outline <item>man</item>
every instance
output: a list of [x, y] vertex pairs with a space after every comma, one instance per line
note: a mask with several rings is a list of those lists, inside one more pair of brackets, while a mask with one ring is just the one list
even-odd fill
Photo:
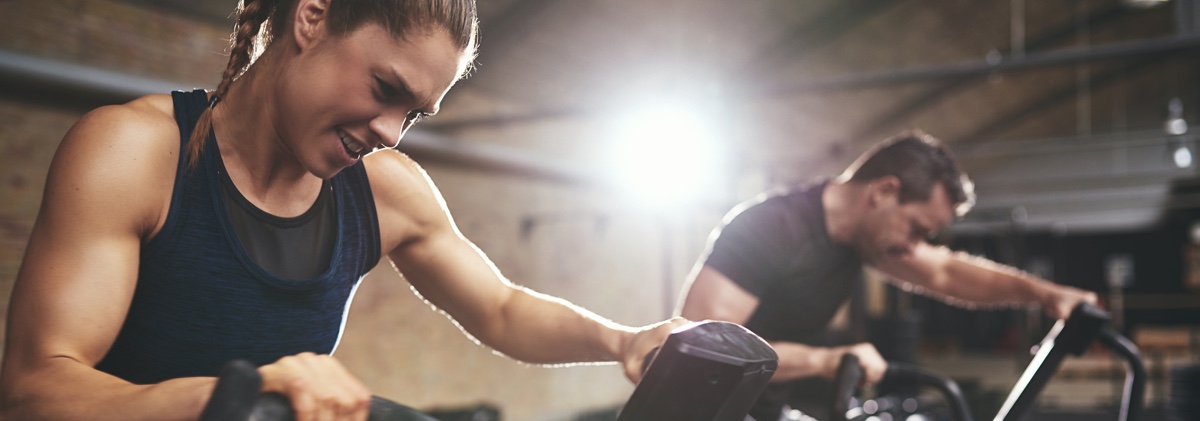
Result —
[[[690, 277], [679, 313], [690, 320], [716, 319], [743, 324], [771, 343], [781, 359], [772, 384], [814, 377], [834, 378], [842, 354], [854, 353], [862, 363], [868, 385], [880, 381], [888, 365], [870, 343], [838, 347], [818, 347], [800, 343], [824, 329], [842, 303], [853, 294], [863, 277], [863, 264], [869, 265], [925, 294], [983, 305], [1041, 305], [1051, 317], [1065, 318], [1078, 302], [1096, 303], [1096, 294], [1039, 279], [1009, 267], [926, 243], [926, 239], [964, 214], [974, 202], [973, 185], [958, 167], [949, 151], [928, 134], [913, 131], [892, 137], [868, 151], [834, 179], [764, 194], [733, 209], [712, 235], [710, 244]], [[750, 414], [758, 421], [776, 420], [786, 398], [786, 385], [773, 385]]]

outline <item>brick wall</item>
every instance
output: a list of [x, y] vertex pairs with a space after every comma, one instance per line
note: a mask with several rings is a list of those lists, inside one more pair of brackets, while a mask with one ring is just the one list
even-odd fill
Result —
[[[570, 300], [622, 323], [637, 325], [654, 322], [666, 316], [673, 292], [702, 246], [705, 235], [721, 213], [708, 211], [670, 220], [671, 230], [663, 230], [661, 218], [624, 209], [605, 193], [445, 166], [427, 166], [462, 230], [515, 282]], [[557, 368], [530, 367], [510, 361], [474, 344], [449, 321], [416, 298], [402, 278], [385, 263], [370, 274], [357, 294], [337, 356], [376, 393], [419, 407], [450, 406], [487, 402], [500, 406], [509, 420], [569, 419], [568, 414], [622, 403], [632, 389], [616, 366]], [[214, 84], [223, 67], [227, 33], [214, 25], [172, 14], [108, 0], [0, 1], [0, 50], [163, 80], [181, 81], [181, 88]], [[0, 95], [0, 306], [5, 306], [40, 202], [46, 171], [59, 140], [83, 111]], [[664, 251], [671, 252], [671, 261], [664, 262]]]

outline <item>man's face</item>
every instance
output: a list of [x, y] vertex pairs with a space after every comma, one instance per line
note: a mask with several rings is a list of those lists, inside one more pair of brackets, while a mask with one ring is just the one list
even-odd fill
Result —
[[937, 184], [932, 188], [929, 200], [900, 203], [898, 199], [898, 189], [884, 189], [874, 194], [873, 207], [866, 213], [859, 236], [858, 248], [865, 260], [875, 262], [900, 258], [909, 256], [917, 245], [951, 223], [954, 217], [952, 204], [943, 185]]

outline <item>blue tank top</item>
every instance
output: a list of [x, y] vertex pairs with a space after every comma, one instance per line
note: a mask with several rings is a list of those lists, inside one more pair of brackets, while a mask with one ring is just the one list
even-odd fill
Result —
[[181, 139], [180, 157], [168, 216], [160, 232], [141, 249], [138, 281], [126, 319], [112, 347], [96, 368], [136, 384], [149, 384], [180, 377], [215, 376], [225, 362], [241, 358], [258, 365], [271, 363], [282, 357], [303, 352], [332, 353], [338, 344], [352, 297], [363, 276], [380, 261], [378, 220], [365, 169], [361, 161], [330, 179], [336, 211], [336, 239], [328, 270], [312, 279], [288, 280], [275, 276], [256, 264], [238, 241], [221, 192], [219, 151], [211, 131], [197, 167], [188, 171], [185, 144], [207, 102], [204, 91], [172, 92]]

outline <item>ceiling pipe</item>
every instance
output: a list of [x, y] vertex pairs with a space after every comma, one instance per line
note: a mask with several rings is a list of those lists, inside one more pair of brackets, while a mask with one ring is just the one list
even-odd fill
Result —
[[[1099, 61], [1171, 54], [1200, 49], [1200, 34], [1142, 41], [1124, 42], [1086, 48], [1039, 53], [1025, 52], [1020, 58], [999, 56], [983, 60], [918, 68], [864, 73], [765, 88], [754, 88], [729, 92], [721, 98], [748, 100], [761, 98], [811, 94], [907, 84], [973, 76], [1008, 73], [1034, 69], [1078, 64]], [[509, 124], [557, 118], [582, 117], [605, 110], [599, 107], [575, 106], [518, 115], [503, 115], [470, 120], [453, 121], [437, 125], [435, 130], [442, 131], [481, 126]], [[721, 99], [715, 96], [711, 100]]]
[[1177, 53], [1200, 48], [1200, 35], [1183, 36], [1141, 41], [1117, 43], [1087, 48], [1034, 54], [1027, 53], [1021, 58], [1004, 58], [968, 62], [930, 67], [866, 73], [749, 91], [744, 96], [782, 96], [856, 89], [915, 83], [947, 78], [1004, 73], [1114, 59]]
[[189, 87], [203, 87], [203, 85], [168, 81], [126, 74], [107, 70], [40, 58], [8, 51], [0, 50], [0, 76], [9, 83], [19, 84], [28, 88], [31, 85], [75, 92], [85, 95], [108, 100], [112, 103], [122, 103], [144, 95], [168, 92]]
[[611, 187], [610, 183], [604, 180], [599, 174], [583, 170], [576, 166], [565, 165], [554, 159], [507, 147], [462, 142], [432, 133], [413, 129], [407, 132], [399, 145], [399, 150], [422, 162], [443, 163], [470, 168], [526, 177], [572, 185], [591, 187]]
[[[908, 122], [911, 117], [926, 111], [951, 96], [986, 82], [989, 79], [986, 74], [960, 78], [951, 78], [915, 98], [895, 106], [847, 138], [854, 142], [859, 142], [886, 137], [895, 128]], [[1068, 23], [1053, 27], [1032, 38], [1027, 38], [1023, 33], [1024, 23], [1020, 24], [1022, 33], [1018, 42], [1015, 35], [1009, 52], [1010, 57], [1018, 58], [1030, 51], [1045, 51], [1050, 47], [1061, 43], [1074, 35], [1077, 22], [1071, 19]], [[1096, 10], [1087, 16], [1085, 24], [1091, 27], [1110, 26], [1137, 15], [1126, 6], [1118, 4]], [[1016, 34], [1018, 30], [1013, 27], [1012, 32]]]
[[1200, 32], [1200, 4], [1194, 0], [1188, 0], [1192, 6], [1192, 34], [1196, 34], [1196, 32]]
[[[40, 58], [8, 51], [0, 50], [0, 85], [11, 85], [36, 95], [43, 93], [78, 95], [90, 97], [98, 104], [112, 104], [123, 103], [145, 95], [159, 94], [201, 85], [131, 75], [102, 69]], [[600, 176], [542, 157], [536, 157], [526, 152], [508, 148], [462, 142], [414, 128], [406, 134], [398, 149], [419, 160], [468, 167], [568, 184], [596, 186], [605, 185]]]
[[1194, 0], [1176, 0], [1172, 2], [1174, 7], [1173, 14], [1175, 21], [1175, 32], [1177, 36], [1186, 36], [1195, 34], [1196, 30], [1197, 17], [1195, 9], [1196, 3]]

